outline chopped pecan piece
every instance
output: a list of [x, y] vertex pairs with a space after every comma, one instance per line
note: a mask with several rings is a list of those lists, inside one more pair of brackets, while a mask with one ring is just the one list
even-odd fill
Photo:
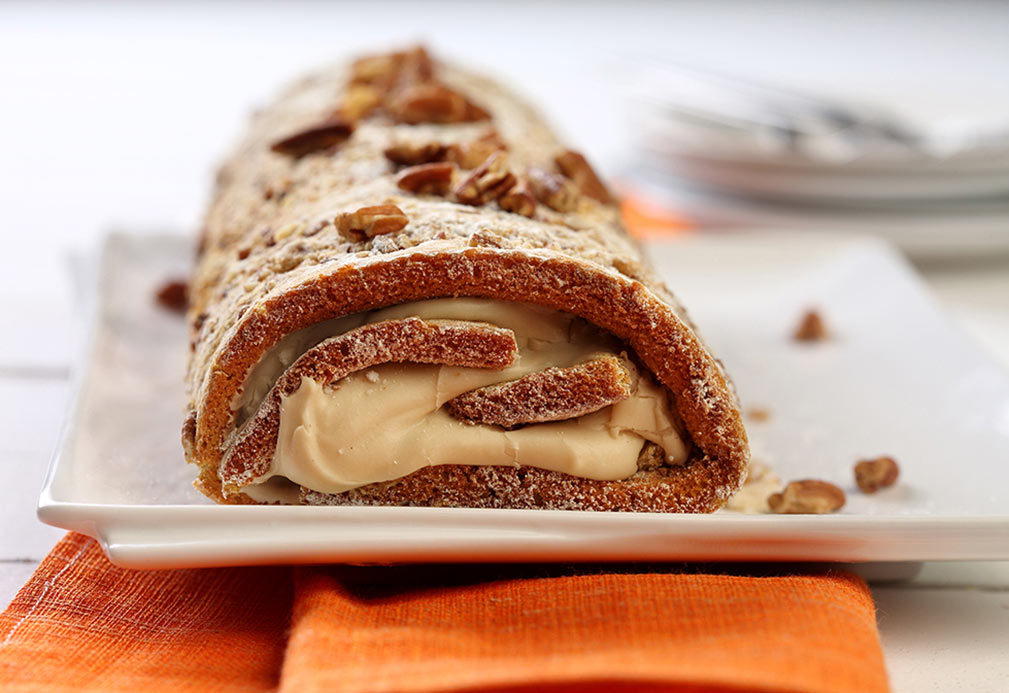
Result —
[[845, 495], [842, 489], [826, 481], [808, 479], [789, 483], [781, 493], [775, 493], [768, 497], [768, 504], [773, 513], [786, 514], [824, 514], [834, 512], [843, 507], [846, 501]]
[[614, 200], [606, 187], [598, 177], [583, 155], [575, 151], [567, 150], [555, 157], [555, 162], [560, 171], [568, 178], [574, 182], [580, 191], [585, 195], [605, 204], [612, 204]]
[[536, 199], [527, 183], [523, 181], [520, 181], [506, 193], [498, 199], [498, 205], [506, 211], [524, 216], [530, 218], [534, 216], [537, 204]]
[[169, 280], [160, 286], [156, 294], [157, 303], [165, 309], [181, 313], [186, 310], [188, 303], [188, 285], [186, 281], [182, 280]]
[[434, 70], [433, 62], [423, 46], [411, 50], [366, 57], [358, 60], [352, 65], [351, 84], [368, 84], [386, 92], [398, 83], [407, 83], [427, 81], [432, 78]]
[[418, 46], [411, 50], [401, 53], [401, 61], [398, 75], [400, 82], [426, 82], [432, 80], [434, 73], [434, 63], [423, 46]]
[[352, 213], [341, 214], [334, 223], [342, 234], [355, 240], [364, 237], [369, 238], [398, 231], [405, 227], [409, 220], [400, 208], [394, 205], [380, 205], [361, 208]]
[[618, 357], [611, 355], [604, 355], [575, 366], [565, 368], [551, 367], [511, 381], [476, 389], [458, 396], [445, 404], [446, 410], [457, 419], [476, 424], [492, 424], [509, 428], [523, 424], [570, 419], [596, 411], [630, 396], [630, 374]]
[[352, 84], [347, 89], [343, 104], [338, 113], [351, 122], [355, 122], [366, 116], [380, 106], [382, 101], [382, 95], [379, 89], [369, 84]]
[[421, 144], [416, 144], [405, 142], [401, 142], [393, 145], [384, 150], [384, 156], [395, 164], [403, 166], [414, 166], [422, 164], [442, 161], [446, 158], [447, 149], [445, 145], [435, 142], [429, 142]]
[[507, 192], [516, 183], [516, 178], [508, 169], [507, 155], [500, 151], [494, 153], [457, 186], [455, 193], [457, 200], [465, 204], [474, 205], [482, 205], [499, 198]]
[[440, 162], [414, 166], [404, 169], [397, 178], [397, 185], [401, 189], [420, 194], [432, 194], [445, 195], [450, 190], [456, 166], [449, 162]]
[[467, 122], [477, 122], [490, 119], [491, 115], [487, 110], [472, 102], [467, 100], [466, 111], [464, 120]]
[[387, 106], [392, 116], [400, 122], [411, 124], [428, 123], [449, 123], [472, 122], [487, 119], [487, 113], [469, 102], [464, 96], [445, 85], [434, 82], [428, 82], [409, 85], [398, 92]]
[[450, 146], [446, 154], [447, 160], [452, 161], [463, 169], [472, 169], [477, 167], [496, 151], [505, 150], [506, 146], [496, 131], [492, 130], [474, 140], [456, 143]]
[[802, 317], [800, 322], [793, 333], [793, 338], [797, 341], [813, 342], [826, 340], [830, 335], [823, 320], [819, 313], [815, 310], [807, 310]]
[[534, 167], [529, 169], [528, 174], [529, 185], [535, 196], [540, 202], [557, 211], [563, 213], [575, 210], [578, 205], [578, 193], [571, 183], [562, 177], [539, 168]]
[[466, 101], [463, 96], [443, 85], [435, 83], [409, 85], [395, 96], [388, 106], [390, 113], [400, 122], [414, 124], [429, 122], [434, 123], [451, 123], [462, 122], [466, 115]]
[[275, 142], [271, 146], [271, 151], [297, 158], [316, 152], [341, 145], [349, 138], [353, 131], [353, 125], [340, 115], [326, 121], [304, 129]]
[[511, 246], [507, 240], [501, 235], [487, 229], [480, 229], [473, 233], [468, 240], [469, 247], [480, 247], [507, 248]]
[[393, 53], [386, 55], [368, 56], [355, 61], [352, 66], [351, 82], [382, 86], [390, 85], [397, 75], [403, 63], [403, 53]]
[[882, 488], [891, 486], [896, 482], [899, 475], [899, 468], [897, 463], [892, 457], [884, 456], [878, 458], [862, 460], [856, 463], [854, 470], [855, 479], [858, 486], [865, 493], [874, 493]]

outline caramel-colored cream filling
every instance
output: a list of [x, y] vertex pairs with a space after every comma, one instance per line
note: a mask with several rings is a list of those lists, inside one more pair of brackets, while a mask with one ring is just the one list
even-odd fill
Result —
[[[664, 389], [636, 369], [615, 339], [572, 315], [528, 304], [459, 298], [420, 301], [368, 313], [335, 326], [339, 328], [413, 316], [428, 319], [476, 320], [513, 330], [520, 352], [512, 365], [502, 370], [481, 369], [405, 363], [386, 364], [352, 374], [327, 387], [309, 378], [281, 402], [278, 442], [269, 473], [256, 481], [258, 485], [273, 477], [283, 477], [300, 486], [327, 493], [340, 493], [368, 484], [396, 479], [431, 465], [451, 464], [537, 467], [590, 479], [617, 480], [633, 476], [645, 440], [662, 446], [671, 465], [685, 462], [689, 451]], [[619, 354], [631, 374], [631, 397], [589, 414], [568, 420], [530, 424], [514, 429], [458, 421], [442, 408], [447, 401], [470, 390], [519, 378], [552, 366], [565, 367], [582, 363], [600, 354]], [[254, 498], [277, 486], [276, 482], [260, 488], [245, 487]], [[306, 337], [316, 342], [321, 335], [315, 334]]]

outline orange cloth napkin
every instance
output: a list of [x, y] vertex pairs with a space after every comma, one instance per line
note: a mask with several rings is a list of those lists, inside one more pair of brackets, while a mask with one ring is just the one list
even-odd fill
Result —
[[630, 189], [621, 189], [621, 213], [624, 224], [630, 234], [643, 240], [667, 238], [688, 233], [695, 229], [695, 225], [688, 217], [680, 215], [666, 206], [650, 199]]
[[53, 550], [0, 618], [0, 689], [16, 691], [90, 690], [191, 691], [235, 690], [328, 691], [449, 691], [592, 690], [877, 692], [888, 690], [870, 592], [859, 578], [843, 573], [754, 577], [666, 572], [635, 572], [636, 568], [551, 566], [269, 567], [158, 571], [124, 570], [109, 564], [96, 541], [72, 532]]

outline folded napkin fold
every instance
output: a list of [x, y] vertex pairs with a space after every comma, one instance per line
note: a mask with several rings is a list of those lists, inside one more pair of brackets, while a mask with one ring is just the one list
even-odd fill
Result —
[[339, 691], [514, 691], [525, 690], [822, 691], [871, 693], [888, 689], [870, 592], [860, 578], [840, 572], [752, 577], [631, 569], [526, 566], [310, 567], [268, 567], [159, 571], [125, 570], [109, 564], [96, 541], [72, 532], [58, 544], [0, 618], [0, 688], [17, 691], [90, 690], [197, 691], [226, 690]]

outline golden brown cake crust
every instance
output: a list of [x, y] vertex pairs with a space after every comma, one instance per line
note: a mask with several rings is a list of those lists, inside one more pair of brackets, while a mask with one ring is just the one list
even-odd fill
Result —
[[629, 479], [617, 481], [597, 481], [531, 467], [521, 467], [446, 465], [425, 468], [395, 481], [373, 484], [340, 494], [328, 494], [302, 489], [302, 503], [313, 505], [401, 505], [416, 506], [612, 511], [667, 512], [674, 506], [678, 512], [705, 512], [724, 503], [728, 498], [725, 486], [717, 483], [717, 477], [708, 476], [709, 483], [698, 489], [696, 483], [704, 477], [697, 472], [711, 467], [708, 460], [694, 460], [685, 466], [662, 466], [652, 469], [641, 469]]
[[[347, 67], [322, 71], [295, 84], [276, 103], [258, 114], [249, 135], [222, 169], [201, 240], [202, 252], [191, 287], [192, 354], [189, 365], [190, 409], [183, 435], [188, 460], [201, 466], [198, 488], [221, 501], [220, 463], [236, 439], [236, 408], [251, 369], [287, 334], [336, 317], [411, 301], [440, 297], [477, 297], [532, 303], [572, 313], [616, 335], [668, 391], [693, 444], [701, 453], [687, 465], [619, 482], [597, 482], [539, 470], [525, 470], [522, 477], [570, 491], [566, 508], [599, 508], [605, 496], [611, 509], [697, 512], [717, 509], [742, 481], [749, 451], [735, 396], [718, 362], [709, 354], [680, 305], [642, 258], [638, 247], [621, 228], [618, 208], [606, 202], [591, 177], [565, 173], [558, 161], [564, 151], [540, 118], [528, 107], [491, 81], [439, 64], [439, 79], [478, 107], [474, 121], [407, 125], [380, 111], [358, 122], [342, 145], [295, 156], [274, 151], [273, 144], [327, 120], [345, 102], [352, 71]], [[575, 208], [557, 211], [544, 196], [530, 216], [507, 211], [495, 203], [461, 204], [449, 194], [415, 194], [399, 185], [401, 167], [383, 154], [393, 146], [438, 144], [431, 151], [463, 151], [489, 139], [488, 132], [508, 147], [508, 161], [518, 180], [514, 190], [525, 190], [525, 171], [542, 167], [570, 188], [583, 179]], [[428, 478], [451, 475], [459, 504], [471, 504], [492, 473], [463, 465], [421, 471], [391, 486], [372, 485], [347, 496], [399, 503]], [[340, 219], [365, 207], [395, 205], [408, 220], [398, 231], [373, 235], [341, 231]], [[638, 490], [652, 486], [656, 500], [645, 504]], [[535, 507], [515, 496], [514, 507]], [[578, 166], [578, 160], [566, 157], [563, 166]], [[240, 493], [227, 502], [250, 502]], [[459, 182], [471, 174], [456, 171]]]

